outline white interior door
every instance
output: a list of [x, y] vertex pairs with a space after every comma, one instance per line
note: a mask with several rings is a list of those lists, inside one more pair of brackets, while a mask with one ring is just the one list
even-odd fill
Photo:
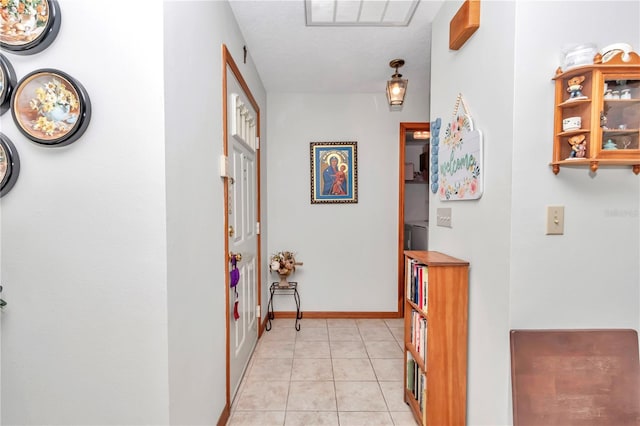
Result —
[[240, 277], [237, 285], [229, 291], [229, 310], [230, 384], [231, 400], [235, 396], [247, 364], [257, 342], [258, 330], [257, 306], [258, 302], [258, 277], [259, 269], [257, 251], [258, 247], [257, 226], [257, 159], [256, 155], [258, 114], [230, 68], [227, 65], [227, 149], [229, 165], [227, 184], [229, 197], [227, 206], [228, 222], [228, 245], [230, 254], [241, 254], [241, 259], [236, 265], [240, 272]]

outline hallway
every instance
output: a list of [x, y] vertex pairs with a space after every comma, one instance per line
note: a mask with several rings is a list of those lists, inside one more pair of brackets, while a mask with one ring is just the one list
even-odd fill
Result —
[[401, 347], [403, 340], [403, 319], [302, 319], [300, 332], [295, 332], [293, 319], [276, 319], [270, 332], [265, 332], [259, 341], [233, 405], [229, 425], [281, 425], [289, 426], [334, 425], [338, 426], [377, 425], [413, 426], [417, 424], [402, 397], [404, 361]]

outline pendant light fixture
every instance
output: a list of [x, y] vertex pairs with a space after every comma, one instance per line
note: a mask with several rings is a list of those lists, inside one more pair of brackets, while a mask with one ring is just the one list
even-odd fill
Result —
[[408, 82], [408, 79], [402, 79], [402, 74], [398, 74], [398, 69], [404, 65], [405, 61], [402, 59], [395, 59], [390, 62], [390, 67], [395, 68], [395, 72], [390, 80], [387, 81], [387, 96], [390, 107], [401, 107], [403, 104]]

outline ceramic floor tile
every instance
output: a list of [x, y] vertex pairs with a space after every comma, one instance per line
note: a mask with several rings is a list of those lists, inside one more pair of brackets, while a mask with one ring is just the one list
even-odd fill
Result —
[[390, 413], [385, 411], [385, 412], [338, 412], [340, 426], [394, 426]]
[[277, 359], [267, 358], [256, 358], [246, 376], [247, 380], [256, 381], [256, 380], [281, 381], [289, 381], [291, 377], [293, 358], [281, 358]]
[[326, 328], [327, 326], [327, 320], [325, 319], [314, 319], [316, 318], [305, 319], [303, 318], [300, 322], [301, 328]]
[[236, 411], [231, 416], [226, 426], [282, 426], [285, 422], [285, 411]]
[[336, 395], [333, 381], [301, 381], [299, 382], [291, 382], [289, 391], [289, 395], [287, 403], [287, 411], [336, 411]]
[[259, 381], [255, 382], [247, 381], [243, 390], [239, 397], [235, 412], [242, 411], [270, 410], [273, 411], [284, 411], [286, 408], [289, 386], [289, 382], [283, 381], [269, 381], [265, 382]]
[[295, 318], [276, 318], [271, 321], [272, 323], [272, 331], [275, 329], [291, 329], [295, 330]]
[[366, 327], [364, 328], [360, 328], [360, 333], [364, 341], [390, 341], [395, 342], [395, 339], [387, 327]]
[[412, 413], [413, 412], [407, 411], [397, 412], [391, 411], [390, 414], [395, 426], [417, 426], [419, 425]]
[[402, 326], [400, 327], [389, 327], [389, 329], [392, 334], [397, 341], [404, 341], [404, 327]]
[[360, 359], [332, 359], [334, 380], [339, 381], [377, 381], [376, 376], [370, 362], [369, 358], [364, 358]]
[[377, 377], [377, 380], [382, 381], [395, 381], [404, 379], [404, 370], [405, 364], [403, 359], [370, 359]]
[[400, 412], [405, 411], [409, 412], [410, 410], [409, 405], [404, 402], [404, 390], [403, 381], [380, 381], [379, 383], [389, 411], [395, 411]]
[[396, 339], [396, 344], [397, 342], [399, 349], [400, 347], [400, 352], [402, 352], [404, 357], [404, 340], [402, 339]]
[[359, 328], [387, 328], [386, 323], [381, 319], [358, 319], [357, 318], [356, 323]]
[[365, 345], [369, 358], [404, 358], [403, 352], [397, 342], [394, 340], [392, 341], [365, 341]]
[[336, 396], [339, 412], [348, 411], [386, 411], [387, 407], [380, 388], [378, 382], [358, 381], [354, 381], [346, 382], [336, 381], [335, 386]]
[[338, 413], [335, 411], [290, 411], [286, 411], [285, 426], [339, 426], [338, 417]]
[[335, 341], [331, 340], [330, 343], [331, 356], [333, 359], [342, 358], [367, 358], [368, 356], [364, 343], [361, 341]]
[[259, 341], [269, 342], [276, 341], [280, 342], [295, 341], [297, 332], [294, 327], [277, 327], [279, 328], [272, 327], [271, 331], [265, 331]]
[[298, 381], [305, 380], [318, 381], [333, 380], [333, 372], [331, 359], [327, 358], [322, 359], [304, 358], [298, 358], [293, 361], [293, 368], [291, 376], [291, 381]]
[[411, 426], [417, 425], [408, 405], [403, 401], [404, 361], [402, 347], [404, 343], [403, 319], [303, 319], [300, 332], [295, 331], [295, 318], [272, 320], [271, 332], [264, 332], [249, 363], [245, 376], [234, 399], [228, 425], [284, 426], [381, 426], [386, 425]]
[[330, 358], [330, 353], [329, 342], [319, 341], [296, 341], [294, 354], [293, 358]]
[[328, 332], [326, 327], [321, 327], [317, 328], [303, 328], [298, 332], [296, 340], [299, 341], [328, 341]]
[[404, 352], [405, 345], [404, 344], [404, 340], [402, 339], [396, 339], [396, 342], [401, 350], [402, 351]]
[[332, 341], [362, 341], [362, 338], [358, 329], [359, 328], [335, 328], [331, 327], [328, 329], [329, 333], [329, 339]]
[[357, 324], [355, 319], [327, 319], [327, 324], [329, 328], [335, 327], [336, 328], [356, 328]]
[[254, 358], [275, 358], [279, 359], [284, 358], [293, 358], [294, 352], [294, 342], [285, 342], [272, 341], [268, 342], [260, 342], [256, 349], [254, 353]]
[[385, 319], [384, 321], [386, 325], [390, 328], [396, 327], [403, 328], [404, 326], [404, 318], [395, 318], [393, 319]]

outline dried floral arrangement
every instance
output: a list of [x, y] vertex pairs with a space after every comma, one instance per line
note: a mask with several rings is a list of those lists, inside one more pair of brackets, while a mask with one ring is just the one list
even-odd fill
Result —
[[281, 251], [274, 254], [270, 257], [270, 270], [280, 275], [280, 287], [288, 287], [287, 277], [295, 270], [296, 266], [300, 266], [304, 263], [296, 261], [294, 253], [290, 251]]

